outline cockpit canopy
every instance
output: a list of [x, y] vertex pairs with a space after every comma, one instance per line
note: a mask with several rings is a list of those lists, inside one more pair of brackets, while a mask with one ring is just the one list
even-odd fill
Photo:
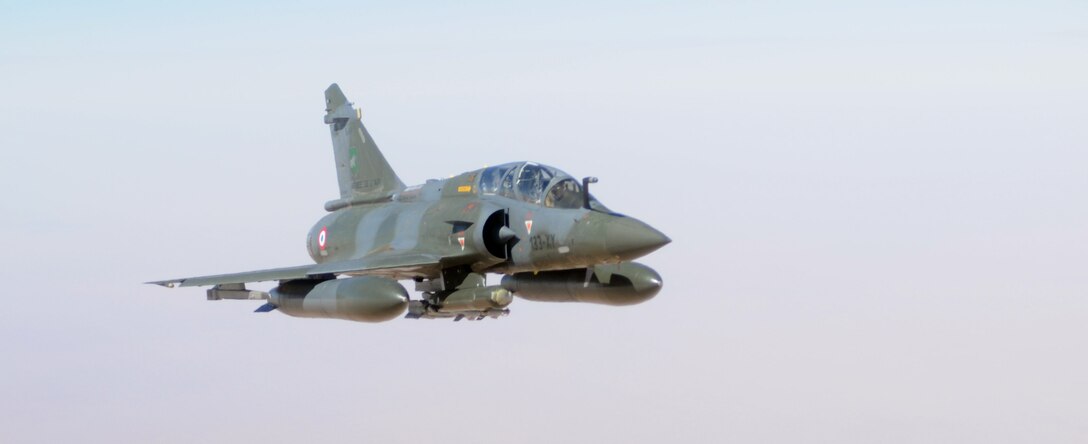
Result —
[[[482, 194], [500, 195], [509, 198], [553, 208], [561, 208], [574, 209], [583, 207], [582, 185], [568, 174], [555, 168], [530, 162], [517, 162], [504, 164], [487, 168], [480, 174], [479, 189]], [[591, 208], [603, 211], [608, 211], [591, 196], [590, 200]]]

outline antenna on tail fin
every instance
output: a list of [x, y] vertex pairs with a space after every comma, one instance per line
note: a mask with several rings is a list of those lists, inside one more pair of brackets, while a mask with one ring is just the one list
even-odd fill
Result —
[[331, 211], [352, 205], [386, 200], [406, 187], [392, 169], [360, 120], [360, 113], [356, 111], [335, 82], [325, 91], [326, 111], [324, 122], [329, 125], [333, 144], [340, 198], [325, 203], [326, 210]]

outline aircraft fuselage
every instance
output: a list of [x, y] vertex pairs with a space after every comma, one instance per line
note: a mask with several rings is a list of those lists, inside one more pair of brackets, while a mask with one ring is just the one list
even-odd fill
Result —
[[[372, 255], [416, 253], [443, 257], [443, 267], [469, 266], [475, 272], [509, 273], [569, 269], [630, 260], [651, 252], [670, 241], [663, 234], [634, 218], [585, 208], [551, 208], [496, 194], [482, 194], [479, 184], [481, 169], [444, 180], [433, 180], [397, 193], [389, 201], [350, 206], [332, 212], [320, 219], [311, 229], [307, 238], [308, 252], [317, 263], [365, 258]], [[501, 245], [493, 236], [494, 227], [487, 227], [489, 218], [498, 219], [516, 236]], [[432, 271], [407, 271], [396, 278], [437, 278]]]

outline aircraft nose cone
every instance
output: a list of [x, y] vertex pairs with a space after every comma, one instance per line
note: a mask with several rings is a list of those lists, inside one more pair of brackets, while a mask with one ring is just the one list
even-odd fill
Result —
[[605, 248], [611, 255], [618, 256], [625, 260], [633, 259], [647, 254], [671, 242], [670, 238], [652, 227], [636, 219], [630, 218], [625, 218], [612, 221], [604, 229], [604, 240]]

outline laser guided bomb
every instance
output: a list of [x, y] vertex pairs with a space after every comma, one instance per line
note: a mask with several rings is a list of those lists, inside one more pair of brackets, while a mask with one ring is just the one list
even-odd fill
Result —
[[[278, 311], [295, 317], [331, 318], [365, 322], [383, 322], [405, 314], [409, 318], [479, 319], [504, 316], [515, 297], [540, 302], [580, 302], [613, 305], [635, 305], [654, 297], [662, 287], [662, 277], [650, 267], [632, 261], [670, 243], [670, 238], [640, 220], [611, 211], [589, 192], [593, 177], [578, 180], [559, 169], [532, 162], [515, 162], [474, 170], [443, 180], [430, 180], [421, 185], [405, 186], [390, 166], [361, 122], [361, 116], [334, 83], [325, 92], [325, 117], [332, 139], [340, 197], [325, 203], [326, 214], [308, 231], [307, 250], [315, 264], [237, 273], [155, 281], [150, 283], [166, 286], [210, 286], [208, 300], [237, 299], [266, 300], [257, 312]], [[268, 292], [247, 289], [246, 283], [277, 280], [279, 284]], [[421, 297], [414, 300], [398, 281], [411, 280]], [[487, 274], [502, 274], [498, 284], [487, 285]]]

